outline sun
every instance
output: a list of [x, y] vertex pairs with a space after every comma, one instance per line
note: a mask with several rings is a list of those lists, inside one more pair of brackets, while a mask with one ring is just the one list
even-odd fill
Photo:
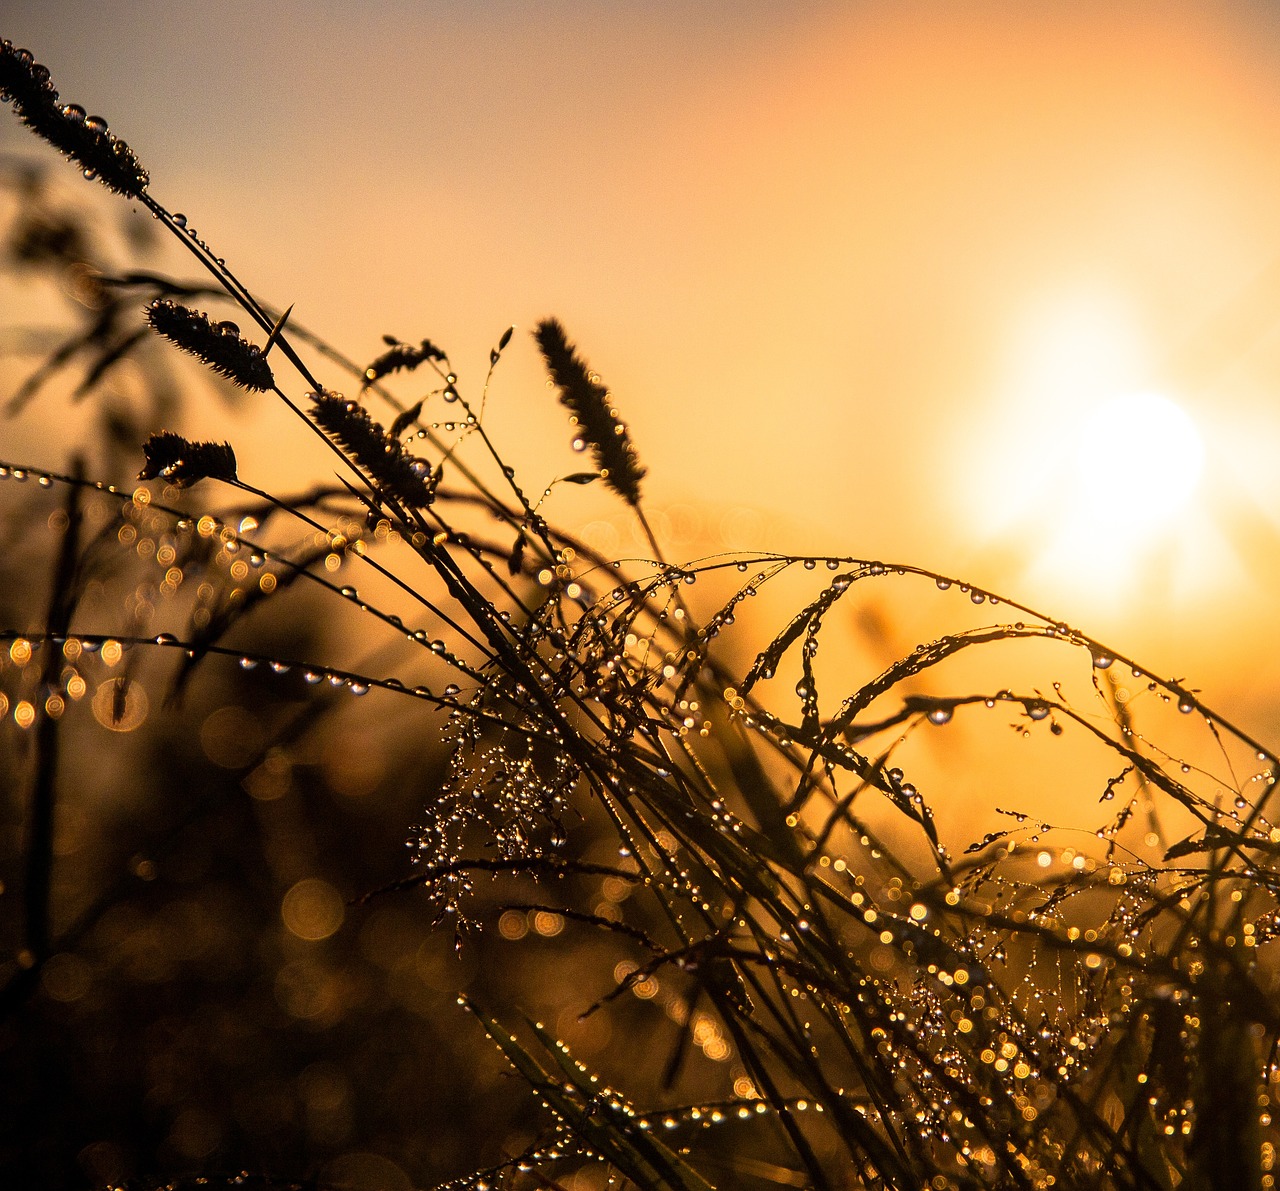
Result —
[[1205, 448], [1203, 436], [1192, 417], [1170, 397], [1153, 390], [1116, 395], [1099, 403], [1084, 420], [1072, 448], [1066, 501], [1074, 518], [1098, 534], [1132, 537], [1150, 532], [1176, 520], [1196, 493], [1204, 470]]
[[1209, 418], [1207, 402], [1182, 394], [1133, 303], [1118, 293], [1090, 287], [1026, 302], [1008, 328], [1003, 381], [997, 382], [988, 416], [974, 421], [962, 482], [968, 495], [967, 530], [982, 568], [1030, 591], [1066, 596], [1080, 608], [1132, 609], [1158, 598], [1163, 606], [1181, 602], [1212, 584], [1226, 545], [1218, 522], [1224, 478], [1214, 460], [1223, 460], [1221, 425]]
[[1102, 399], [1081, 415], [1073, 431], [1062, 435], [1052, 454], [1044, 485], [1046, 508], [1034, 571], [1072, 577], [1089, 585], [1103, 580], [1113, 590], [1138, 571], [1149, 558], [1177, 549], [1205, 470], [1205, 440], [1193, 417], [1170, 396], [1154, 390], [1124, 392]]

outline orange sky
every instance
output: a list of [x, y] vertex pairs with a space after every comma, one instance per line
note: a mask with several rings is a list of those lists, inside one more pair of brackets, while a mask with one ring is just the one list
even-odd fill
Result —
[[[11, 3], [0, 30], [49, 65], [64, 96], [106, 116], [151, 170], [154, 195], [187, 215], [247, 283], [360, 357], [375, 355], [383, 331], [442, 342], [465, 382], [480, 380], [490, 344], [504, 328], [556, 313], [615, 392], [649, 472], [649, 501], [679, 529], [702, 523], [710, 549], [726, 519], [764, 535], [758, 544], [918, 561], [1026, 599], [1205, 687], [1216, 703], [1262, 730], [1280, 689], [1255, 661], [1280, 647], [1274, 590], [1280, 565], [1280, 335], [1280, 22], [1264, 4], [386, 4], [367, 15], [337, 4]], [[532, 344], [508, 352], [490, 401], [490, 430], [520, 465], [556, 474], [572, 468], [562, 416], [544, 392]], [[1155, 389], [1187, 413], [1204, 449], [1203, 476], [1174, 517], [1162, 519], [1177, 462], [1108, 441], [1107, 400]], [[262, 479], [277, 448], [232, 429], [247, 477]], [[1103, 490], [1115, 511], [1071, 539], [1074, 503]], [[600, 493], [563, 506], [570, 520], [621, 516]], [[35, 147], [11, 118], [0, 127], [0, 148]], [[1112, 532], [1140, 512], [1141, 536]]]

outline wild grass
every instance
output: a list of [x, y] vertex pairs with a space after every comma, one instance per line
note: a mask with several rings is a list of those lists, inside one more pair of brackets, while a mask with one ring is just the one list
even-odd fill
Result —
[[[1189, 687], [1040, 610], [918, 565], [853, 557], [736, 553], [670, 562], [645, 518], [640, 458], [614, 396], [553, 318], [533, 335], [592, 469], [518, 477], [506, 463], [489, 385], [513, 334], [497, 337], [479, 394], [467, 388], [442, 348], [392, 338], [364, 365], [317, 339], [255, 293], [152, 192], [134, 154], [59, 96], [30, 54], [1, 42], [0, 92], [33, 129], [96, 178], [145, 207], [210, 278], [197, 284], [138, 269], [97, 277], [94, 317], [52, 356], [41, 381], [83, 357], [89, 392], [122, 361], [157, 348], [146, 327], [234, 384], [287, 404], [303, 437], [323, 442], [337, 475], [300, 494], [241, 477], [230, 443], [192, 441], [167, 427], [133, 443], [140, 485], [10, 459], [0, 469], [22, 518], [50, 526], [49, 598], [37, 621], [1, 625], [4, 734], [30, 758], [16, 777], [24, 835], [21, 942], [0, 1000], [6, 1015], [21, 1014], [52, 957], [75, 950], [123, 893], [108, 887], [59, 933], [52, 926], [53, 821], [77, 716], [122, 730], [148, 705], [156, 718], [210, 668], [258, 671], [305, 707], [294, 732], [338, 711], [336, 697], [366, 696], [428, 755], [440, 738], [448, 761], [409, 835], [410, 868], [361, 904], [413, 898], [464, 951], [497, 926], [507, 938], [559, 935], [582, 984], [558, 991], [574, 1028], [600, 1016], [659, 1041], [623, 1067], [598, 1050], [599, 1072], [578, 1061], [559, 1030], [475, 993], [458, 998], [541, 1105], [535, 1127], [482, 1169], [457, 1169], [453, 1187], [830, 1188], [1257, 1188], [1273, 1186], [1276, 1063], [1280, 821], [1271, 819], [1277, 753], [1228, 721]], [[821, 650], [843, 608], [869, 588], [932, 593], [936, 630], [866, 681]], [[1020, 805], [956, 815], [949, 786], [975, 788], [1009, 726], [1059, 754], [1092, 817], [1053, 822], [1029, 777]], [[652, 558], [607, 558], [547, 517], [562, 493], [591, 482], [609, 486], [641, 524]], [[762, 592], [791, 585], [798, 611], [770, 630], [750, 613]], [[202, 1186], [291, 1186], [314, 1172], [281, 1169], [234, 1178], [207, 1169]], [[970, 751], [947, 744], [961, 720], [992, 742]], [[305, 636], [273, 638], [286, 617], [310, 618]], [[915, 745], [925, 733], [942, 762], [926, 766]]]

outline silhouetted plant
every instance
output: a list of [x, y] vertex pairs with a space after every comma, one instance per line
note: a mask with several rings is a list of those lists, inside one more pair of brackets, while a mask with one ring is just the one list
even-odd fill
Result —
[[[1270, 1110], [1280, 1014], [1270, 946], [1280, 932], [1280, 822], [1271, 816], [1277, 756], [1176, 682], [1036, 609], [917, 566], [855, 558], [736, 553], [680, 563], [608, 559], [549, 522], [515, 475], [441, 349], [387, 337], [387, 350], [363, 367], [326, 348], [322, 358], [398, 414], [387, 431], [362, 405], [319, 383], [295, 347], [312, 337], [254, 299], [230, 269], [149, 193], [145, 171], [113, 142], [74, 137], [42, 67], [4, 41], [0, 89], [37, 133], [153, 212], [267, 337], [262, 350], [170, 298], [200, 287], [124, 276], [109, 284], [148, 290], [151, 326], [242, 386], [276, 392], [343, 462], [339, 484], [279, 497], [238, 478], [231, 447], [159, 433], [142, 447], [144, 488], [103, 488], [117, 542], [164, 537], [179, 578], [158, 599], [148, 631], [72, 631], [77, 504], [96, 487], [84, 477], [5, 462], [0, 476], [36, 479], [66, 496], [61, 568], [42, 630], [3, 629], [16, 725], [52, 746], [85, 678], [111, 678], [107, 652], [175, 652], [189, 665], [225, 656], [288, 685], [408, 703], [442, 718], [448, 770], [409, 839], [415, 868], [370, 899], [417, 887], [458, 942], [497, 919], [517, 934], [570, 932], [598, 981], [567, 993], [578, 1022], [611, 1013], [623, 1027], [661, 1002], [675, 1034], [606, 1078], [573, 1059], [558, 1027], [501, 1017], [474, 994], [461, 1000], [546, 1110], [541, 1131], [450, 1186], [593, 1186], [593, 1172], [643, 1188], [767, 1185], [882, 1188], [1269, 1187], [1277, 1137]], [[1099, 821], [1056, 825], [1040, 814], [1002, 810], [1004, 829], [957, 841], [895, 756], [911, 732], [943, 727], [968, 710], [1008, 712], [1020, 733], [1070, 737], [1106, 760], [1107, 776], [1078, 779], [1104, 806]], [[1003, 608], [996, 623], [961, 624], [912, 649], [870, 680], [855, 685], [817, 660], [834, 609], [873, 582], [959, 589], [967, 614]], [[640, 459], [609, 393], [551, 318], [535, 334], [550, 374], [605, 482], [642, 518]], [[250, 611], [309, 587], [396, 648], [338, 664], [242, 641]], [[1088, 702], [1056, 683], [948, 691], [943, 663], [977, 654], [1006, 667], [1011, 648], [1054, 645]], [[54, 796], [50, 761], [33, 789], [25, 973], [49, 959], [47, 824]], [[737, 647], [734, 628], [763, 588], [796, 580], [810, 588], [800, 611], [773, 636]], [[231, 503], [193, 506], [186, 489], [205, 478], [231, 488]], [[270, 350], [290, 363], [311, 405], [289, 396], [265, 358]], [[135, 675], [113, 686], [109, 718], [126, 719]], [[398, 399], [382, 382], [401, 373], [413, 399]], [[1175, 742], [1163, 747], [1148, 736], [1148, 719]], [[507, 331], [490, 354], [490, 375], [511, 338]], [[961, 620], [949, 595], [938, 619]], [[1218, 753], [1206, 760], [1192, 724]]]

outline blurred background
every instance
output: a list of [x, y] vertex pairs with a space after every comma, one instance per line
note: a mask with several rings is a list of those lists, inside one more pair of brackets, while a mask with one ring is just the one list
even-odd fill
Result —
[[[748, 547], [843, 554], [921, 564], [1029, 603], [1188, 683], [1246, 729], [1273, 739], [1280, 699], [1274, 590], [1280, 567], [1280, 223], [1280, 15], [1267, 3], [902, 6], [894, 4], [383, 3], [362, 14], [333, 3], [10, 3], [0, 33], [48, 65], [63, 96], [107, 117], [152, 173], [152, 194], [187, 218], [251, 288], [362, 361], [378, 354], [383, 332], [444, 345], [464, 385], [479, 386], [497, 335], [554, 313], [612, 388], [647, 467], [647, 504], [672, 557]], [[123, 1177], [160, 1152], [171, 1169], [255, 1152], [287, 1165], [344, 1161], [378, 1186], [380, 1157], [408, 1181], [462, 1168], [469, 1140], [405, 1141], [455, 1078], [449, 1063], [371, 1122], [361, 1115], [389, 1067], [306, 1041], [359, 1006], [384, 1006], [383, 1048], [451, 996], [430, 956], [410, 973], [403, 958], [435, 945], [412, 914], [377, 927], [348, 923], [310, 941], [275, 920], [284, 896], [310, 874], [346, 898], [394, 875], [425, 779], [402, 780], [393, 756], [377, 773], [342, 777], [342, 759], [310, 744], [267, 768], [267, 738], [224, 771], [244, 822], [172, 847], [188, 874], [202, 853], [225, 858], [221, 887], [231, 899], [249, 822], [275, 860], [263, 895], [275, 942], [253, 943], [254, 908], [198, 899], [222, 925], [189, 962], [199, 983], [238, 947], [275, 947], [259, 972], [188, 1027], [173, 972], [127, 975], [176, 999], [169, 1009], [93, 1002], [164, 1057], [135, 1073], [146, 1142], [126, 1153], [127, 1121], [62, 1143], [78, 1179]], [[517, 333], [490, 388], [488, 427], [521, 474], [550, 477], [573, 469], [566, 428], [528, 336]], [[284, 486], [314, 476], [314, 455], [281, 451], [286, 415], [259, 402], [185, 404], [184, 432], [234, 440], [244, 478]], [[177, 1087], [183, 1045], [210, 1054], [255, 1018], [255, 996], [284, 1016], [243, 1104]], [[85, 412], [49, 394], [3, 425], [6, 458], [63, 468]], [[585, 491], [550, 511], [607, 552], [644, 553], [632, 524], [605, 492]], [[20, 273], [0, 280], [5, 325], [57, 323], [66, 295]], [[874, 596], [850, 629], [892, 657], [925, 637]], [[118, 848], [166, 908], [144, 930], [190, 932], [183, 893], [146, 877], [150, 854], [126, 837]], [[327, 809], [283, 827], [263, 819], [286, 807], [279, 785], [298, 765], [324, 780], [306, 785]], [[194, 770], [226, 751], [198, 733], [214, 714], [260, 697], [214, 687], [189, 712], [203, 745]], [[46, 1000], [72, 1014], [106, 960], [73, 960]], [[343, 850], [373, 791], [381, 792], [364, 868]], [[0, 122], [0, 153], [54, 159], [10, 116]], [[97, 1077], [49, 1085], [45, 1107], [109, 1087], [116, 1055]], [[19, 386], [34, 362], [10, 336], [0, 360], [4, 396]], [[417, 1031], [400, 1067], [407, 1090], [442, 1042]], [[325, 968], [313, 952], [346, 932], [350, 957]], [[65, 169], [67, 192], [123, 215]], [[172, 775], [148, 767], [158, 807]], [[34, 1071], [58, 1071], [58, 1055], [28, 1058]]]

